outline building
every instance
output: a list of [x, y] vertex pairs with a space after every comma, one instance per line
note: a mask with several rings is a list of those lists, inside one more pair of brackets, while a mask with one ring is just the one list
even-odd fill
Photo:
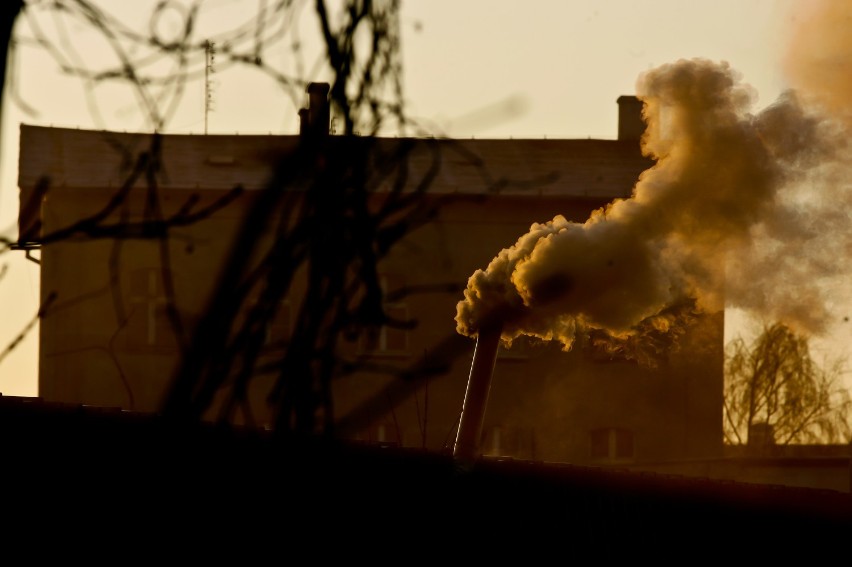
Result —
[[[313, 86], [299, 136], [159, 135], [77, 130], [22, 125], [19, 181], [21, 200], [19, 249], [40, 249], [42, 303], [46, 306], [40, 329], [39, 394], [44, 400], [152, 412], [160, 410], [189, 336], [209, 328], [202, 318], [223, 275], [224, 258], [239, 256], [238, 236], [269, 185], [287, 179], [293, 210], [306, 206], [302, 165], [294, 157], [306, 143], [321, 143], [334, 154], [358, 154], [369, 163], [372, 187], [365, 206], [377, 206], [407, 194], [411, 225], [378, 264], [387, 313], [414, 326], [383, 326], [377, 334], [362, 333], [338, 344], [334, 358], [358, 363], [351, 372], [336, 374], [332, 387], [335, 429], [339, 436], [441, 451], [451, 445], [461, 408], [474, 343], [455, 333], [455, 307], [467, 278], [536, 223], [560, 214], [582, 223], [590, 212], [615, 198], [628, 197], [639, 173], [652, 164], [640, 154], [641, 104], [633, 97], [619, 97], [619, 139], [610, 140], [481, 140], [344, 138], [328, 135], [327, 90]], [[620, 464], [722, 456], [722, 314], [702, 318], [678, 349], [665, 354], [653, 368], [579, 347], [566, 354], [557, 346], [521, 342], [499, 354], [487, 409], [481, 446], [483, 454], [554, 462]], [[311, 288], [303, 271], [297, 271], [288, 296], [275, 304], [276, 316], [266, 332], [268, 344], [288, 346]], [[271, 385], [269, 375], [255, 378], [235, 419], [265, 425], [271, 418], [264, 402]], [[277, 237], [271, 228], [256, 227], [253, 245], [273, 246]], [[338, 225], [320, 226], [322, 238], [344, 240], [354, 238]], [[331, 192], [318, 207], [342, 202]], [[240, 328], [246, 313], [234, 315]]]

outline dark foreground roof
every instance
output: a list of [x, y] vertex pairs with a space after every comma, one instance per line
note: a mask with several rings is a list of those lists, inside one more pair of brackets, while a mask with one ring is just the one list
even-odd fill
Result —
[[446, 455], [417, 450], [307, 439], [286, 439], [268, 432], [217, 428], [210, 425], [182, 425], [155, 415], [43, 402], [37, 398], [0, 398], [0, 440], [2, 447], [3, 510], [23, 526], [31, 526], [51, 540], [57, 532], [72, 538], [97, 537], [101, 545], [159, 545], [165, 538], [209, 555], [222, 545], [243, 545], [254, 551], [269, 546], [281, 553], [321, 553], [327, 557], [376, 558], [397, 553], [486, 553], [493, 557], [544, 550], [586, 554], [598, 550], [603, 558], [627, 553], [639, 560], [653, 544], [656, 554], [702, 549], [709, 552], [728, 545], [764, 547], [767, 537], [780, 546], [821, 542], [840, 547], [852, 531], [852, 495], [831, 491], [729, 482], [546, 463], [482, 458], [467, 466]]

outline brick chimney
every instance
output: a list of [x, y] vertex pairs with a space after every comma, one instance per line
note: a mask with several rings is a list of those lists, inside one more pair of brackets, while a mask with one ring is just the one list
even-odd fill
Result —
[[625, 95], [618, 97], [617, 102], [619, 106], [618, 140], [623, 141], [634, 141], [638, 142], [645, 130], [646, 125], [642, 117], [643, 102], [635, 96]]
[[304, 136], [323, 137], [328, 135], [330, 123], [330, 112], [328, 96], [331, 86], [327, 83], [310, 83], [305, 90], [309, 96], [309, 103], [307, 109], [300, 109], [299, 113], [300, 119], [300, 135]]

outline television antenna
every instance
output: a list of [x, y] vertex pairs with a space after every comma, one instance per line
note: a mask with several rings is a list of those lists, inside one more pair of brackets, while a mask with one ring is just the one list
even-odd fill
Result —
[[213, 97], [212, 86], [210, 76], [215, 72], [214, 68], [215, 56], [215, 44], [208, 40], [204, 42], [205, 52], [205, 64], [204, 87], [204, 133], [207, 134], [208, 130], [208, 113], [213, 110]]

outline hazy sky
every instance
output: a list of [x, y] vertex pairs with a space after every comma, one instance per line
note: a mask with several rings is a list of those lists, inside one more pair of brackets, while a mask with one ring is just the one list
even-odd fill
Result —
[[[662, 64], [697, 57], [728, 61], [756, 91], [757, 108], [770, 104], [786, 87], [782, 63], [796, 4], [790, 0], [611, 0], [603, 1], [533, 0], [523, 3], [495, 0], [424, 0], [403, 2], [402, 22], [405, 89], [409, 113], [436, 132], [459, 137], [616, 138], [618, 96], [635, 93], [637, 75]], [[3, 103], [0, 203], [0, 224], [7, 235], [14, 235], [17, 210], [17, 137], [20, 123], [134, 131], [150, 129], [129, 89], [101, 86], [93, 91], [81, 80], [64, 76], [50, 54], [22, 44], [13, 63], [16, 89], [34, 112], [27, 113], [7, 96]], [[294, 134], [298, 130], [297, 109], [304, 101], [291, 99], [268, 78], [253, 71], [218, 69], [213, 77], [214, 109], [208, 117], [209, 132]], [[3, 256], [7, 271], [0, 284], [0, 344], [6, 345], [36, 312], [38, 299], [38, 266], [24, 259], [20, 251]], [[0, 364], [0, 392], [7, 395], [36, 395], [37, 337], [35, 331]], [[251, 20], [261, 3], [257, 0], [210, 0], [203, 2], [198, 22], [199, 37]], [[189, 82], [180, 104], [165, 127], [167, 132], [204, 132], [203, 81]], [[60, 47], [81, 61], [110, 62], [107, 45], [85, 26], [73, 23], [65, 27], [68, 40]], [[145, 33], [155, 1], [102, 0], [93, 3]], [[298, 29], [302, 41], [309, 46], [317, 33], [309, 4], [303, 11]], [[177, 29], [180, 11], [172, 7], [156, 23], [157, 32], [166, 37]], [[310, 78], [323, 79], [307, 56], [303, 68]], [[19, 21], [18, 35], [32, 36], [30, 28]], [[294, 66], [282, 49], [282, 65]]]

